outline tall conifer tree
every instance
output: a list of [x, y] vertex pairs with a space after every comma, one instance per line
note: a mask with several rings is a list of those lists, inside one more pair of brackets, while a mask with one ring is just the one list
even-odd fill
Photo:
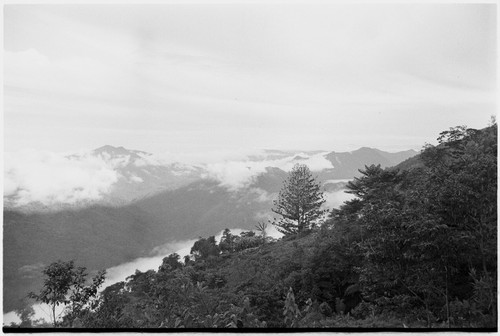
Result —
[[313, 228], [325, 212], [320, 209], [322, 205], [325, 201], [323, 193], [320, 189], [320, 185], [316, 180], [307, 166], [302, 164], [296, 164], [285, 181], [282, 188], [279, 193], [278, 199], [274, 201], [274, 207], [272, 211], [281, 216], [281, 219], [274, 218], [273, 225], [275, 225], [278, 231], [284, 234], [293, 234], [305, 232]]

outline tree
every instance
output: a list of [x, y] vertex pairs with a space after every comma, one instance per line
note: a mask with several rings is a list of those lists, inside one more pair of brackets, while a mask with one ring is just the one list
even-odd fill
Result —
[[275, 218], [272, 224], [275, 225], [278, 231], [284, 234], [293, 234], [306, 232], [315, 226], [324, 213], [320, 208], [325, 201], [323, 193], [320, 189], [320, 185], [315, 179], [306, 165], [296, 164], [285, 181], [282, 188], [279, 193], [278, 200], [274, 201], [274, 207], [272, 211], [283, 217], [279, 219]]
[[211, 236], [208, 238], [201, 238], [195, 242], [191, 249], [190, 253], [197, 259], [205, 259], [211, 256], [216, 256], [220, 254], [220, 249], [215, 240], [215, 236]]
[[27, 305], [23, 307], [16, 310], [16, 315], [20, 318], [21, 322], [19, 325], [20, 328], [29, 328], [33, 327], [33, 323], [34, 322], [32, 319], [35, 315], [35, 311], [31, 305]]
[[[496, 320], [496, 278], [497, 168], [496, 159], [497, 145], [496, 124], [486, 129], [479, 131], [460, 126], [441, 133], [438, 146], [427, 146], [419, 158], [424, 165], [416, 165], [406, 170], [394, 168], [383, 169], [379, 166], [369, 166], [360, 171], [363, 176], [348, 183], [347, 189], [358, 198], [347, 202], [339, 210], [332, 213], [335, 228], [349, 228], [353, 233], [360, 232], [357, 238], [351, 245], [363, 256], [361, 264], [356, 266], [363, 299], [375, 305], [377, 312], [397, 312], [403, 316], [426, 320], [428, 328], [439, 318], [449, 326], [464, 318], [478, 325], [485, 326]], [[467, 310], [469, 306], [479, 314], [483, 320], [472, 321]], [[470, 281], [474, 281], [474, 294]]]
[[65, 316], [71, 327], [73, 321], [90, 301], [93, 298], [97, 295], [97, 289], [103, 284], [105, 277], [105, 271], [99, 271], [97, 275], [93, 278], [90, 285], [85, 285], [87, 273], [85, 267], [75, 267], [73, 260], [67, 262], [61, 261], [54, 262], [45, 268], [42, 273], [46, 275], [43, 287], [38, 295], [32, 291], [27, 296], [41, 302], [47, 304], [51, 307], [52, 315], [52, 322], [54, 327], [57, 327], [56, 307], [60, 305], [67, 305], [69, 310]]
[[180, 268], [184, 265], [178, 260], [180, 260], [180, 256], [176, 253], [172, 253], [163, 259], [162, 264], [159, 269], [159, 272], [167, 272], [175, 270]]
[[262, 237], [266, 240], [267, 234], [266, 230], [267, 228], [267, 223], [261, 222], [257, 222], [259, 223], [255, 226], [257, 230], [261, 232]]
[[236, 237], [230, 233], [232, 232], [227, 228], [223, 231], [223, 233], [219, 246], [221, 252], [234, 252], [234, 242]]

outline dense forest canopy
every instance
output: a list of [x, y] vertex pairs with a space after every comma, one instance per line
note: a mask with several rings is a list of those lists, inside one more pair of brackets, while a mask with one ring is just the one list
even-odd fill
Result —
[[[124, 281], [105, 288], [95, 301], [66, 314], [56, 325], [63, 327], [106, 328], [203, 328], [316, 327], [428, 327], [497, 328], [497, 124], [480, 130], [457, 127], [440, 133], [438, 146], [427, 145], [418, 156], [392, 168], [383, 169], [372, 164], [361, 171], [362, 176], [348, 183], [347, 189], [357, 197], [331, 211], [327, 219], [310, 230], [288, 230], [283, 238], [276, 240], [265, 235], [265, 225], [259, 224], [260, 234], [245, 232], [235, 236], [227, 229], [219, 243], [213, 237], [201, 238], [192, 246], [191, 255], [183, 260], [176, 253], [166, 257], [158, 269], [132, 274]], [[23, 327], [32, 326], [29, 313], [24, 312]], [[321, 202], [316, 193], [313, 202]]]

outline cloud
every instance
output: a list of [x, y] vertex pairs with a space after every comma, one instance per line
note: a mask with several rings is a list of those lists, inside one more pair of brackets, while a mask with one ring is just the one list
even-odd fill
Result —
[[[51, 323], [52, 319], [52, 314], [51, 310], [49, 306], [45, 304], [35, 304], [31, 307], [33, 307], [35, 314], [32, 320], [43, 320], [48, 323]], [[21, 320], [14, 310], [3, 315], [3, 326], [9, 326], [12, 322], [17, 324], [21, 323]], [[56, 314], [56, 318], [60, 316], [63, 312], [65, 307], [64, 305], [56, 306], [55, 312]]]
[[249, 191], [249, 193], [256, 195], [256, 199], [258, 202], [267, 203], [272, 201], [276, 198], [276, 194], [266, 192], [266, 191], [260, 188], [251, 188]]
[[35, 202], [39, 202], [45, 205], [52, 205], [61, 203], [72, 204], [84, 201], [93, 201], [100, 200], [104, 194], [108, 193], [113, 184], [118, 181], [119, 175], [114, 165], [119, 163], [106, 161], [99, 157], [89, 155], [75, 156], [69, 156], [59, 153], [27, 151], [13, 153], [5, 153], [4, 182], [4, 198], [6, 197], [15, 205], [20, 206]]
[[[397, 134], [400, 146], [412, 146], [435, 140], [435, 134], [453, 124], [483, 125], [495, 110], [496, 92], [496, 50], [495, 5], [472, 6], [452, 6], [304, 6], [256, 6], [248, 12], [242, 6], [201, 8], [177, 6], [126, 6], [99, 8], [100, 17], [94, 16], [94, 6], [7, 6], [5, 16], [5, 140], [8, 150], [32, 146], [60, 150], [88, 146], [88, 141], [107, 143], [110, 139], [157, 152], [166, 149], [184, 152], [192, 150], [252, 146], [313, 148], [331, 146], [346, 148], [365, 146], [368, 140], [377, 148], [391, 146], [395, 141], [383, 141], [386, 134]], [[408, 136], [419, 137], [418, 142]]]
[[228, 190], [233, 191], [247, 187], [253, 182], [258, 175], [265, 172], [265, 165], [262, 163], [258, 163], [247, 161], [243, 161], [241, 162], [225, 162], [212, 164], [208, 164], [206, 167], [208, 171], [208, 177], [213, 178], [220, 181], [220, 185], [227, 188]]
[[[76, 204], [80, 202], [99, 201], [112, 190], [113, 185], [121, 179], [134, 183], [142, 183], [144, 179], [134, 174], [122, 175], [119, 170], [131, 164], [140, 167], [151, 165], [172, 167], [172, 172], [179, 175], [192, 173], [196, 168], [205, 171], [200, 176], [215, 180], [230, 191], [237, 191], [250, 187], [258, 176], [265, 173], [267, 167], [276, 167], [289, 172], [296, 163], [306, 164], [314, 173], [334, 166], [324, 156], [327, 152], [310, 155], [306, 153], [290, 154], [279, 159], [269, 159], [263, 151], [249, 151], [245, 153], [237, 151], [219, 151], [210, 156], [205, 154], [175, 155], [168, 154], [156, 155], [144, 155], [135, 160], [129, 155], [111, 156], [105, 152], [96, 156], [87, 151], [72, 155], [43, 151], [26, 150], [5, 153], [4, 186], [4, 197], [8, 205], [22, 206], [36, 201], [47, 206], [61, 204]], [[259, 202], [268, 202], [271, 196], [259, 189], [251, 189]], [[201, 162], [208, 159], [210, 163], [192, 165], [195, 162]], [[180, 163], [175, 160], [185, 161]]]
[[259, 149], [250, 149], [239, 148], [235, 149], [225, 149], [196, 151], [187, 153], [171, 152], [164, 152], [153, 155], [160, 162], [166, 163], [179, 162], [195, 165], [206, 164], [211, 164], [224, 162], [243, 161], [247, 161], [249, 157], [263, 155], [265, 152]]
[[130, 181], [138, 183], [141, 183], [145, 181], [140, 177], [132, 174], [130, 177]]
[[106, 152], [103, 152], [96, 156], [102, 158], [103, 161], [108, 165], [115, 168], [120, 167], [124, 167], [131, 163], [131, 156], [129, 155], [114, 155], [114, 156]]
[[269, 236], [277, 239], [282, 237], [284, 235], [283, 234], [277, 231], [276, 227], [269, 222], [273, 220], [273, 218], [277, 216], [277, 215], [269, 211], [261, 211], [263, 212], [258, 212], [254, 217], [258, 222], [262, 222], [266, 224], [267, 224], [266, 232], [267, 236]]
[[133, 164], [138, 167], [151, 166], [149, 165], [156, 166], [160, 166], [169, 164], [171, 162], [167, 160], [164, 160], [155, 155], [148, 155], [146, 156], [142, 156], [138, 159], [134, 160]]
[[20, 274], [21, 278], [38, 278], [40, 275], [43, 269], [46, 265], [42, 263], [35, 263], [37, 264], [25, 265], [23, 266], [18, 269], [18, 271]]
[[[326, 153], [322, 153], [314, 155], [307, 157], [307, 158], [303, 163], [307, 165], [311, 171], [316, 172], [326, 169], [334, 168], [334, 167], [330, 161], [325, 158]], [[295, 161], [292, 162], [295, 164]]]
[[326, 152], [311, 155], [304, 153], [299, 153], [291, 155], [281, 159], [270, 160], [252, 161], [248, 159], [240, 161], [230, 161], [207, 164], [205, 167], [207, 171], [206, 177], [215, 179], [219, 181], [221, 186], [225, 187], [231, 191], [236, 191], [250, 186], [255, 180], [257, 176], [266, 172], [266, 167], [276, 167], [286, 171], [290, 171], [296, 163], [306, 164], [312, 172], [318, 172], [324, 169], [333, 168], [332, 163], [325, 158]]
[[346, 193], [345, 190], [338, 190], [340, 191], [329, 192], [325, 192], [324, 194], [326, 202], [324, 203], [323, 208], [326, 208], [331, 209], [340, 207], [344, 202], [353, 199], [355, 196], [352, 194]]

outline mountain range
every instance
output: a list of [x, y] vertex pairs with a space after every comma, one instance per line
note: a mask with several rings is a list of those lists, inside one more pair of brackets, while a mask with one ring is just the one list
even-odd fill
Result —
[[107, 190], [96, 198], [70, 203], [59, 202], [46, 204], [42, 201], [20, 204], [15, 204], [20, 195], [12, 194], [4, 197], [4, 313], [22, 306], [21, 300], [29, 291], [38, 289], [41, 285], [40, 272], [43, 267], [58, 259], [67, 260], [72, 259], [91, 270], [108, 268], [139, 257], [148, 255], [156, 247], [171, 241], [191, 239], [215, 234], [225, 228], [253, 229], [257, 221], [266, 221], [271, 215], [272, 202], [293, 164], [304, 163], [308, 165], [321, 183], [329, 201], [327, 207], [339, 206], [345, 196], [343, 189], [348, 180], [360, 175], [358, 170], [369, 164], [379, 164], [383, 167], [394, 166], [417, 154], [414, 150], [392, 153], [364, 147], [352, 152], [296, 151], [267, 150], [243, 159], [210, 164], [189, 164], [163, 161], [146, 152], [110, 146], [105, 146], [94, 150], [83, 158], [81, 154], [67, 155], [66, 160], [98, 159], [117, 176]]

